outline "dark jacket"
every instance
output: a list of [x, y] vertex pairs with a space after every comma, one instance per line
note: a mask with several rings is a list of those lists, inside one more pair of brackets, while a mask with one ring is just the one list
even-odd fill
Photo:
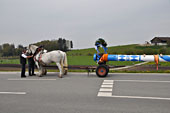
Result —
[[28, 64], [30, 65], [34, 65], [35, 63], [33, 57], [32, 57], [28, 59]]
[[26, 64], [26, 58], [22, 57], [22, 53], [20, 56], [20, 64]]

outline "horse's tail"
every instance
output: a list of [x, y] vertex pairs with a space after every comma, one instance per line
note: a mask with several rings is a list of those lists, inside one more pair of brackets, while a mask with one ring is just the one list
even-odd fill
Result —
[[68, 67], [67, 56], [65, 52], [64, 53], [64, 58], [63, 62], [65, 70], [68, 71]]

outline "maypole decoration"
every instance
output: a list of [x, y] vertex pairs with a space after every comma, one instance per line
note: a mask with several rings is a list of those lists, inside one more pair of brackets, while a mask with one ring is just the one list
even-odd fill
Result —
[[[97, 47], [95, 47], [97, 51], [97, 53], [96, 55], [95, 53], [93, 58], [95, 62], [96, 60], [99, 65], [96, 70], [96, 74], [100, 77], [104, 77], [107, 76], [108, 72], [109, 72], [109, 68], [106, 64], [106, 62], [111, 61], [144, 61], [142, 62], [146, 61], [155, 62], [156, 64], [156, 68], [158, 71], [158, 63], [161, 62], [170, 62], [170, 55], [144, 55], [146, 54], [142, 55], [113, 55], [107, 54], [107, 44], [104, 39], [100, 38], [96, 41], [95, 46]], [[105, 52], [106, 53], [100, 53], [99, 48], [101, 46], [102, 46]]]
[[[107, 44], [104, 39], [100, 38], [95, 42], [95, 48], [97, 52], [96, 56], [97, 60], [96, 58], [98, 64], [106, 64], [106, 61], [102, 61], [101, 57], [104, 55], [107, 55], [107, 50], [109, 49], [105, 46], [107, 46]], [[101, 45], [102, 49], [103, 48], [105, 53], [100, 53], [99, 49]]]

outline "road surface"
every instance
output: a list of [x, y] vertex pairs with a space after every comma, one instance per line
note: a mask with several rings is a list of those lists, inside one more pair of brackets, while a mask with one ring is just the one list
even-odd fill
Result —
[[48, 75], [43, 77], [34, 77], [20, 78], [20, 72], [0, 72], [0, 113], [170, 113], [170, 74], [121, 74], [115, 73], [109, 74], [109, 76], [105, 78], [99, 78], [93, 73], [88, 76], [87, 73], [69, 73], [61, 79], [57, 77], [57, 73], [48, 73]]

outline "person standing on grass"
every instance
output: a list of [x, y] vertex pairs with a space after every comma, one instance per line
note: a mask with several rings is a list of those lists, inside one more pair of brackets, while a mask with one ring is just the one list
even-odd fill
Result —
[[26, 49], [23, 49], [22, 54], [20, 56], [20, 63], [22, 67], [21, 72], [21, 78], [22, 78], [26, 77], [25, 72], [26, 59], [29, 58], [33, 57], [33, 55], [29, 56], [26, 55]]

